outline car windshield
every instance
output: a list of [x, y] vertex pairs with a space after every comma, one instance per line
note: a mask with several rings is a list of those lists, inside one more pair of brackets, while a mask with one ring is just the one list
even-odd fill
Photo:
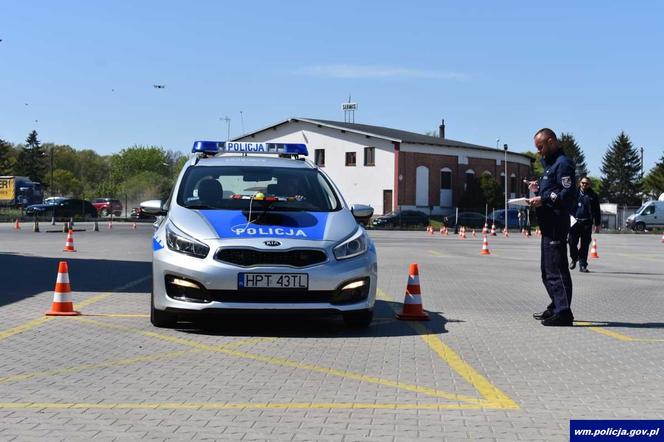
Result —
[[[248, 210], [251, 202], [252, 210], [330, 212], [341, 209], [340, 202], [327, 179], [318, 171], [314, 169], [267, 167], [229, 166], [201, 166], [188, 168], [181, 182], [177, 198], [178, 204], [185, 207], [202, 210], [216, 209], [231, 210]], [[261, 192], [265, 199], [255, 198]]]

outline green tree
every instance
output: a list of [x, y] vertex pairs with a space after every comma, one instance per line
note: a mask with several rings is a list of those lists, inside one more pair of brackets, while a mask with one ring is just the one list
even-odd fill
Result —
[[649, 195], [656, 198], [664, 192], [664, 153], [659, 162], [650, 170], [648, 174], [645, 178], [643, 183], [644, 191]]
[[484, 203], [489, 205], [489, 207], [502, 207], [504, 204], [504, 191], [501, 185], [489, 174], [482, 174], [479, 180], [480, 191], [484, 200]]
[[38, 138], [37, 132], [33, 130], [26, 139], [26, 145], [20, 149], [15, 170], [16, 175], [29, 177], [32, 181], [44, 183], [44, 178], [48, 169], [47, 162], [47, 156]]
[[573, 161], [576, 167], [575, 172], [576, 178], [579, 179], [589, 174], [585, 160], [585, 155], [577, 143], [573, 135], [568, 133], [561, 133], [559, 141], [559, 145], [565, 154], [567, 156]]
[[171, 164], [167, 155], [163, 148], [154, 146], [132, 146], [132, 147], [124, 149], [118, 154], [111, 156], [111, 179], [115, 182], [119, 184], [125, 181], [131, 177], [145, 171], [153, 172], [157, 175], [165, 177], [170, 176], [171, 168]]
[[0, 138], [0, 175], [13, 175], [14, 163], [15, 165], [14, 150], [12, 144]]
[[82, 191], [82, 187], [81, 183], [72, 172], [68, 170], [56, 169], [53, 173], [53, 193], [56, 194], [65, 196], [80, 197]]
[[602, 179], [600, 191], [600, 196], [605, 200], [622, 205], [641, 205], [640, 195], [641, 185], [639, 180], [641, 163], [639, 154], [632, 144], [628, 136], [622, 131], [612, 143], [603, 158], [601, 170], [602, 174]]
[[537, 152], [533, 152], [529, 151], [524, 154], [531, 158], [532, 163], [533, 167], [533, 172], [537, 178], [543, 175], [544, 171], [543, 167], [541, 163], [541, 155]]

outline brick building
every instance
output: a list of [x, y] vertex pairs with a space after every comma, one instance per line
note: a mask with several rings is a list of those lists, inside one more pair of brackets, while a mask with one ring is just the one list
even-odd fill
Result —
[[[458, 203], [470, 177], [478, 177], [482, 174], [491, 174], [504, 188], [505, 170], [505, 151], [499, 149], [456, 141], [445, 138], [445, 125], [441, 125], [438, 137], [378, 126], [305, 118], [292, 118], [243, 136], [234, 141], [292, 142], [307, 143], [310, 150], [310, 159], [320, 166], [335, 182], [349, 204], [359, 203], [373, 206], [376, 214], [386, 213], [397, 208], [419, 210], [436, 213], [449, 213]], [[532, 164], [530, 158], [524, 154], [507, 151], [507, 175], [508, 197], [524, 196], [527, 190], [521, 180], [532, 176]]]

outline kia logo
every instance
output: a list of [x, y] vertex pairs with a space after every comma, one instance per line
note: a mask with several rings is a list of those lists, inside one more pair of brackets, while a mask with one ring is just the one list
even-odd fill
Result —
[[281, 244], [281, 242], [276, 240], [267, 240], [269, 241], [264, 241], [264, 244], [267, 246], [273, 247], [280, 246]]

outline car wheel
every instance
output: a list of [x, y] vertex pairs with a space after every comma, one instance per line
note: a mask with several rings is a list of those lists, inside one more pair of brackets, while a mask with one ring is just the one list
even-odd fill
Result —
[[108, 216], [108, 212], [107, 209], [104, 208], [99, 211], [99, 215], [102, 217], [104, 217]]
[[175, 326], [177, 322], [177, 316], [169, 312], [162, 311], [155, 308], [153, 295], [151, 295], [151, 309], [150, 320], [153, 326], [161, 328], [170, 328]]
[[347, 326], [353, 328], [367, 328], [371, 323], [373, 319], [373, 310], [368, 309], [365, 310], [346, 312], [343, 313], [343, 319], [346, 325]]
[[635, 226], [635, 230], [641, 232], [645, 230], [645, 223], [641, 222], [637, 222]]

